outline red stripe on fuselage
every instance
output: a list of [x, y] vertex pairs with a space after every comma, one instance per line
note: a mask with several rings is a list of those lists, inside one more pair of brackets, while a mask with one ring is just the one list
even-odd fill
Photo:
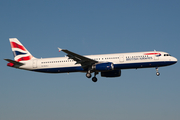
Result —
[[11, 47], [14, 48], [18, 48], [24, 51], [26, 51], [26, 49], [24, 48], [25, 47], [14, 42], [11, 42]]
[[146, 53], [143, 55], [159, 55], [161, 53]]

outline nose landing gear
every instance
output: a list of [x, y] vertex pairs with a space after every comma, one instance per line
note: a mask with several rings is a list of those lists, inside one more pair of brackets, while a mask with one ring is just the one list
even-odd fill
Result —
[[160, 74], [158, 71], [158, 67], [156, 67], [156, 75], [159, 76]]

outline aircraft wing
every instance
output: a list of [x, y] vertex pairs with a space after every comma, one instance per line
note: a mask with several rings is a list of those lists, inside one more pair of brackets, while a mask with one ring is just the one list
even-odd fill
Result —
[[8, 59], [3, 59], [5, 60], [16, 65], [19, 65], [20, 66], [25, 64], [23, 63], [12, 60]]
[[98, 61], [91, 59], [87, 57], [85, 57], [81, 55], [75, 53], [65, 49], [61, 49], [59, 48], [58, 47], [59, 51], [63, 51], [64, 52], [68, 54], [66, 55], [70, 58], [68, 59], [72, 59], [77, 62], [75, 63], [77, 64], [81, 64], [81, 66], [85, 69], [91, 66], [95, 63], [98, 63]]

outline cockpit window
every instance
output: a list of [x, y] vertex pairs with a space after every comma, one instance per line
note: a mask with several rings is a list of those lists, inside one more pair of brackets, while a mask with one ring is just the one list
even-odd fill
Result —
[[169, 54], [164, 54], [164, 56], [172, 56]]

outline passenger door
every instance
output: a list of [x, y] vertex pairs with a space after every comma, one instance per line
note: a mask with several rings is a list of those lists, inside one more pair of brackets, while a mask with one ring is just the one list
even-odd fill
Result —
[[32, 63], [33, 65], [32, 64], [33, 68], [37, 68], [37, 60], [36, 59], [32, 61], [34, 62]]
[[159, 56], [158, 55], [154, 55], [154, 60], [159, 60]]

